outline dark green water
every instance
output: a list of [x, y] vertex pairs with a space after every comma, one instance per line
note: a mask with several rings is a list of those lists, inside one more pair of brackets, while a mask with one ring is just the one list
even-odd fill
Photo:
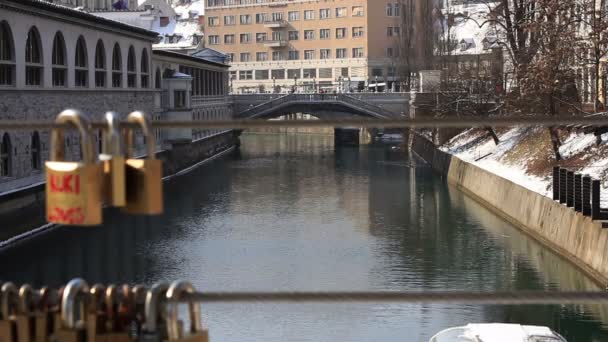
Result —
[[[427, 168], [400, 152], [395, 152], [386, 146], [366, 146], [334, 150], [333, 138], [313, 135], [244, 136], [240, 152], [168, 182], [165, 187], [166, 215], [156, 218], [136, 218], [108, 212], [103, 228], [61, 228], [0, 253], [0, 279], [56, 286], [74, 277], [83, 277], [90, 282], [141, 283], [149, 285], [160, 280], [190, 279], [199, 290], [475, 290], [482, 291], [528, 289], [567, 290], [600, 290], [584, 274], [444, 182]], [[472, 322], [511, 322], [546, 325], [560, 332], [570, 341], [608, 341], [608, 334], [601, 323], [608, 321], [608, 309], [601, 306], [512, 306], [367, 304], [204, 304], [203, 309], [212, 341], [424, 341], [440, 329]]]

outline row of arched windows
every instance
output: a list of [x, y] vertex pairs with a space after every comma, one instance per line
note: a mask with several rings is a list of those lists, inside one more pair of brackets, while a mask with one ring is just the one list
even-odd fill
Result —
[[[42, 45], [40, 35], [36, 27], [31, 27], [28, 33], [25, 48], [25, 84], [29, 86], [41, 86], [43, 82], [43, 73], [44, 67], [43, 62]], [[0, 85], [15, 85], [15, 52], [11, 30], [7, 22], [3, 21], [0, 24]], [[59, 31], [54, 35], [52, 51], [52, 86], [57, 87], [65, 87], [68, 83], [68, 72], [66, 44], [62, 33]], [[82, 34], [78, 39], [75, 46], [74, 72], [74, 83], [76, 87], [88, 87], [89, 83], [88, 77], [89, 71], [86, 42]], [[107, 73], [106, 52], [103, 41], [99, 39], [95, 50], [94, 81], [95, 87], [106, 87], [106, 77]], [[112, 50], [111, 73], [111, 88], [122, 88], [123, 76], [122, 53], [119, 43], [115, 43]], [[127, 88], [137, 88], [137, 60], [134, 46], [129, 46], [127, 58]], [[141, 56], [139, 75], [141, 87], [147, 89], [150, 85], [150, 72], [148, 52], [144, 47]]]

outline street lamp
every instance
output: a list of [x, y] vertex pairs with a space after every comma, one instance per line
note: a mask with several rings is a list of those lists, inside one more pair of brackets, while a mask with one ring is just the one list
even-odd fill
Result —
[[351, 84], [352, 86], [350, 75], [348, 78], [348, 91], [350, 94], [351, 90]]
[[298, 79], [297, 75], [295, 76], [294, 77], [294, 94], [297, 90], [297, 79]]
[[316, 93], [317, 91], [316, 82], [316, 78], [313, 78], [313, 93]]
[[276, 93], [276, 77], [274, 76], [272, 76], [273, 84], [273, 93]]
[[231, 93], [234, 93], [233, 84], [234, 78], [235, 80], [235, 75], [233, 74], [234, 75], [230, 75], [230, 89]]
[[378, 91], [378, 77], [376, 74], [375, 79], [375, 93], [379, 92]]
[[342, 93], [343, 92], [342, 77], [343, 76], [339, 76], [338, 80], [339, 82], [338, 92]]

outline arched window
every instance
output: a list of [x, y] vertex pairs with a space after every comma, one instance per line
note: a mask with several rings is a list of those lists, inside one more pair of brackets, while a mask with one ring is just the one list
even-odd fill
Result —
[[80, 36], [77, 41], [75, 53], [75, 87], [86, 87], [88, 84], [88, 73], [87, 52], [86, 43], [83, 36]]
[[135, 88], [136, 86], [136, 60], [135, 51], [132, 45], [129, 49], [127, 63], [127, 84], [129, 88]]
[[155, 87], [156, 89], [160, 89], [161, 87], [161, 82], [162, 78], [160, 68], [158, 68], [156, 69], [155, 78]]
[[96, 45], [95, 60], [95, 87], [106, 87], [106, 74], [107, 76], [106, 68], [105, 53], [105, 49], [102, 40], [99, 40]]
[[10, 137], [8, 133], [4, 133], [0, 146], [0, 176], [5, 176], [3, 177], [11, 176], [11, 161], [12, 163], [11, 156], [12, 148], [11, 144]]
[[43, 65], [41, 45], [40, 35], [35, 27], [32, 27], [28, 33], [26, 44], [25, 63], [26, 61], [26, 85], [37, 86], [42, 85], [42, 73]]
[[143, 49], [141, 59], [141, 66], [140, 70], [141, 78], [141, 88], [148, 88], [149, 86], [149, 65], [148, 54], [146, 49]]
[[10, 28], [6, 22], [0, 22], [0, 86], [5, 85], [13, 85], [14, 83], [15, 66], [14, 53], [14, 48], [12, 34]]
[[112, 87], [116, 88], [120, 88], [122, 85], [122, 60], [120, 47], [117, 42], [113, 47], [112, 62]]
[[52, 80], [53, 86], [66, 86], [67, 74], [67, 63], [65, 43], [63, 36], [61, 32], [57, 32], [54, 39], [53, 43], [52, 58]]
[[41, 168], [41, 149], [39, 133], [36, 131], [32, 134], [31, 141], [31, 148], [30, 146], [31, 155], [32, 169], [36, 170], [40, 170]]

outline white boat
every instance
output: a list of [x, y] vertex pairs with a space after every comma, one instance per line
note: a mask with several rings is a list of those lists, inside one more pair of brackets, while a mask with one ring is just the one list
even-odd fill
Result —
[[465, 326], [451, 328], [441, 331], [430, 339], [429, 342], [568, 342], [562, 336], [547, 327], [526, 325], [512, 324], [491, 323], [489, 324], [469, 324]]

